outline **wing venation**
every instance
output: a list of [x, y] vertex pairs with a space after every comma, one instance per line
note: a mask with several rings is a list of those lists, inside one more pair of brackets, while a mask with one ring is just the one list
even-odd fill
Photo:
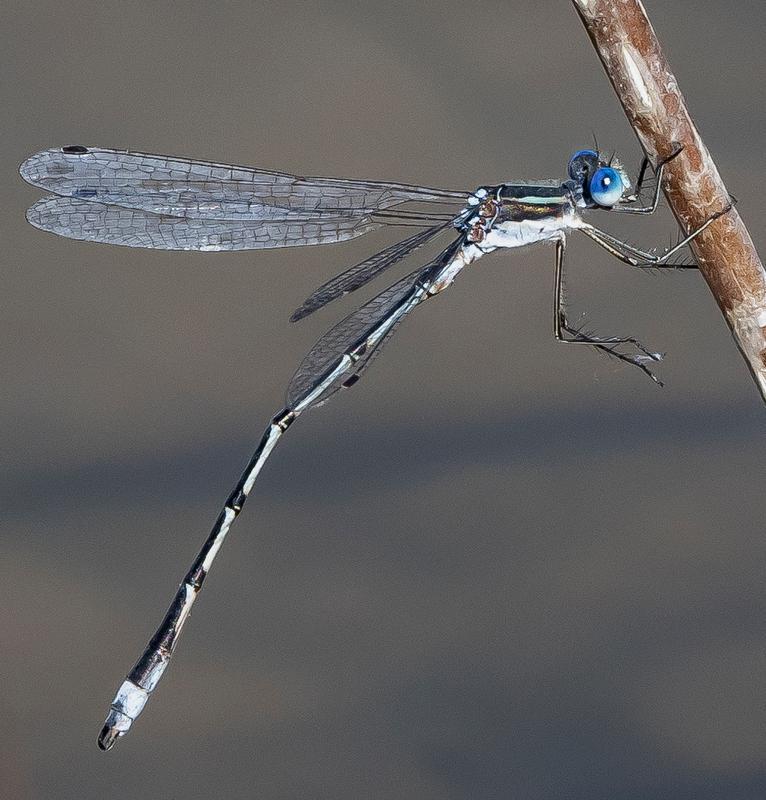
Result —
[[166, 250], [228, 251], [312, 245], [342, 242], [364, 234], [380, 226], [366, 217], [347, 217], [328, 214], [312, 221], [292, 221], [232, 220], [183, 218], [158, 215], [140, 210], [108, 205], [67, 197], [51, 196], [40, 200], [27, 210], [27, 220], [36, 227], [72, 239], [126, 246]]
[[312, 406], [319, 405], [340, 389], [354, 384], [365, 369], [371, 362], [408, 312], [424, 299], [426, 289], [432, 279], [451, 261], [464, 242], [461, 236], [453, 242], [432, 261], [398, 281], [339, 322], [318, 340], [305, 357], [289, 384], [287, 392], [287, 405], [292, 408], [319, 385], [322, 379], [338, 362], [344, 355], [362, 346], [363, 350], [356, 353], [356, 362], [311, 402]]
[[361, 287], [432, 239], [452, 223], [438, 225], [419, 232], [382, 250], [327, 281], [314, 291], [292, 315], [290, 320], [294, 322], [307, 316], [337, 298], [354, 291]]
[[92, 148], [59, 148], [42, 151], [32, 156], [20, 166], [20, 174], [28, 182], [54, 194], [142, 210], [151, 213], [189, 218], [220, 219], [269, 219], [270, 215], [313, 218], [325, 212], [358, 216], [411, 201], [456, 203], [465, 198], [465, 193], [387, 182], [298, 176], [276, 171], [135, 152]]

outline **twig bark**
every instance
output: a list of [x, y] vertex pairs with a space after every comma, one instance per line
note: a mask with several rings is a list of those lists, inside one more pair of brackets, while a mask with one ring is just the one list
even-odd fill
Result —
[[[730, 199], [713, 160], [691, 118], [683, 98], [640, 0], [572, 0], [642, 147], [654, 165], [682, 145], [684, 152], [667, 164], [663, 189], [675, 217], [687, 232], [699, 227], [711, 214], [726, 207]], [[691, 244], [692, 251], [762, 395], [766, 401], [766, 274], [746, 228], [737, 211], [733, 210], [715, 222]]]

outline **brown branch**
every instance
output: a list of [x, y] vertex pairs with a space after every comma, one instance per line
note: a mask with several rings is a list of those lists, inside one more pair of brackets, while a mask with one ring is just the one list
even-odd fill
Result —
[[[640, 0], [572, 0], [642, 147], [654, 165], [682, 145], [684, 151], [666, 166], [663, 190], [675, 217], [687, 232], [696, 229], [713, 213], [726, 208], [730, 198], [715, 165], [690, 116], [676, 80], [667, 62]], [[766, 396], [766, 274], [746, 228], [737, 211], [733, 210], [715, 222], [691, 244], [693, 253], [765, 400]]]

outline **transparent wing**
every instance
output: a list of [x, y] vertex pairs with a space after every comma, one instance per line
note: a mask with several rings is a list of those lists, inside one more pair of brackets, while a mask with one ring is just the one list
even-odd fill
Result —
[[345, 241], [369, 232], [380, 226], [368, 217], [348, 217], [328, 214], [310, 221], [284, 221], [199, 219], [163, 216], [139, 210], [91, 202], [68, 197], [49, 196], [35, 203], [27, 212], [27, 219], [34, 226], [72, 239], [135, 247], [170, 250], [226, 251], [312, 245]]
[[145, 211], [150, 213], [192, 219], [312, 220], [326, 212], [362, 217], [404, 202], [457, 203], [466, 199], [466, 192], [455, 192], [403, 184], [341, 179], [297, 176], [279, 172], [204, 161], [126, 151], [72, 146], [42, 151], [27, 159], [20, 167], [20, 174], [28, 182], [54, 194]]
[[337, 298], [354, 291], [367, 283], [385, 270], [410, 254], [446, 229], [451, 223], [434, 226], [395, 243], [334, 277], [315, 290], [292, 315], [290, 320], [294, 322], [307, 316]]
[[354, 363], [311, 401], [311, 406], [319, 405], [340, 389], [354, 384], [408, 312], [424, 299], [431, 278], [450, 262], [463, 243], [461, 236], [431, 262], [398, 281], [337, 324], [318, 340], [303, 360], [290, 383], [287, 392], [287, 406], [293, 407], [314, 390], [346, 354], [354, 353]]

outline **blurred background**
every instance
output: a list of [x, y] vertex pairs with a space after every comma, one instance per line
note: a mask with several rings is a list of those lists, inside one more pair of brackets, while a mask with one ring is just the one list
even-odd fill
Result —
[[[146, 643], [307, 349], [322, 332], [386, 281], [291, 326], [287, 316], [318, 284], [397, 237], [386, 231], [338, 246], [231, 254], [160, 253], [66, 241], [28, 227], [23, 212], [41, 193], [17, 178], [17, 164], [38, 149], [74, 143], [175, 154], [303, 173], [372, 178], [464, 189], [514, 179], [563, 177], [569, 153], [593, 142], [618, 151], [633, 174], [642, 155], [575, 13], [568, 2], [49, 2], [6, 4], [0, 54], [2, 81], [2, 307], [0, 639], [0, 777], [4, 798], [244, 798], [421, 799], [754, 800], [766, 796], [764, 681], [764, 407], [702, 278], [695, 274], [641, 275], [583, 241], [571, 241], [568, 285], [571, 311], [603, 334], [632, 334], [669, 355], [659, 369], [665, 390], [619, 362], [555, 344], [551, 332], [553, 251], [545, 247], [488, 256], [409, 320], [359, 386], [301, 419], [268, 464], [209, 580], [163, 685], [132, 732], [107, 756], [94, 743], [115, 689]], [[761, 0], [646, 2], [696, 121], [763, 254], [766, 5]], [[647, 246], [664, 246], [677, 230], [665, 208], [652, 219], [600, 219], [605, 228]]]

